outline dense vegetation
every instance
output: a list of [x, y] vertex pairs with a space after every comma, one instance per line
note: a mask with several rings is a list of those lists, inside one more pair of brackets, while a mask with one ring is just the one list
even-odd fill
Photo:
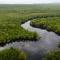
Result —
[[58, 42], [58, 46], [60, 49], [60, 42]]
[[[60, 13], [60, 6], [59, 8], [60, 5], [55, 4], [57, 5], [51, 4], [53, 5], [0, 5], [0, 45], [3, 45], [10, 42], [18, 40], [16, 41], [20, 40], [18, 41], [23, 40], [37, 40], [37, 34], [33, 32], [29, 32], [25, 30], [21, 27], [21, 24], [29, 20], [36, 19], [37, 18], [41, 18], [54, 17], [60, 17], [59, 11]], [[54, 31], [57, 33], [58, 33], [58, 31]], [[60, 33], [60, 30], [59, 31]]]
[[[59, 35], [60, 35], [60, 4], [48, 4], [44, 5], [46, 4], [41, 5], [43, 4], [39, 5], [40, 4], [36, 5], [35, 4], [33, 5], [0, 5], [0, 45], [3, 45], [10, 42], [17, 41], [22, 41], [20, 40], [24, 41], [27, 40], [25, 41], [29, 40], [33, 41], [31, 40], [37, 40], [37, 34], [34, 32], [28, 32], [28, 31], [23, 29], [21, 26], [21, 24], [29, 20], [33, 20], [31, 23], [31, 25], [36, 27], [43, 28], [48, 30], [53, 31]], [[25, 55], [22, 51], [18, 51], [20, 50], [13, 48], [9, 48], [11, 49], [5, 49], [7, 50], [0, 51], [0, 60], [26, 60], [26, 56]], [[58, 52], [49, 53], [44, 59], [45, 60], [59, 60], [60, 55], [60, 51], [56, 51]]]
[[26, 54], [23, 52], [15, 48], [11, 48], [7, 49], [0, 51], [0, 60], [26, 60]]
[[20, 40], [18, 41], [22, 40], [26, 41], [24, 40], [32, 40], [30, 41], [35, 40], [37, 40], [37, 34], [33, 32], [29, 32], [25, 30], [21, 27], [21, 24], [29, 20], [31, 20], [37, 18], [42, 18], [53, 17], [57, 17], [55, 16], [60, 17], [59, 11], [60, 13], [60, 6], [59, 8], [60, 5], [55, 4], [57, 5], [52, 4], [50, 5], [0, 5], [0, 45], [3, 45], [10, 42], [18, 40], [16, 41]]
[[29, 32], [23, 29], [20, 25], [20, 19], [18, 19], [14, 17], [15, 18], [7, 17], [5, 16], [7, 15], [3, 16], [2, 14], [3, 17], [0, 16], [0, 44], [8, 43], [12, 41], [13, 39], [13, 41], [18, 40], [36, 40], [37, 34], [32, 32]]
[[31, 25], [35, 27], [46, 29], [49, 31], [53, 31], [59, 35], [60, 35], [60, 18], [58, 17], [47, 17], [49, 18], [44, 18], [36, 19], [32, 20]]
[[58, 51], [51, 52], [46, 55], [43, 59], [44, 60], [60, 60], [60, 50], [56, 50]]

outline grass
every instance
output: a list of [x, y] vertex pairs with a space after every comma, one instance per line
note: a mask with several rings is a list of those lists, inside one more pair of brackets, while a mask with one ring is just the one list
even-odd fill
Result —
[[48, 55], [47, 53], [43, 59], [44, 60], [60, 60], [60, 50], [56, 50], [56, 51], [48, 53]]
[[[15, 41], [28, 41], [26, 40], [33, 41], [33, 40], [36, 41], [37, 39], [37, 34], [34, 32], [28, 32], [28, 31], [23, 29], [21, 26], [21, 24], [29, 20], [36, 19], [37, 18], [41, 18], [54, 17], [60, 17], [60, 5], [55, 4], [57, 5], [54, 4], [50, 5], [51, 4], [47, 5], [43, 4], [41, 5], [37, 4], [39, 5], [32, 4], [34, 5], [17, 5], [13, 4], [15, 5], [0, 5], [0, 45], [6, 45], [4, 44], [9, 43]], [[60, 33], [60, 30], [59, 31]]]
[[58, 46], [60, 49], [60, 42], [58, 42]]
[[26, 54], [22, 51], [18, 49], [14, 48], [10, 48], [8, 49], [7, 49], [0, 51], [0, 60], [26, 60]]
[[47, 17], [49, 18], [44, 18], [34, 19], [31, 21], [31, 25], [35, 27], [42, 28], [43, 29], [47, 29], [48, 31], [52, 31], [59, 35], [60, 35], [60, 18], [58, 17]]
[[3, 15], [5, 14], [1, 15], [0, 13], [0, 45], [3, 45], [10, 42], [15, 41], [19, 41], [17, 40], [22, 41], [27, 40], [25, 41], [29, 40], [33, 41], [31, 40], [37, 40], [37, 34], [33, 32], [29, 32], [25, 30], [21, 27], [22, 22], [23, 22], [27, 21], [25, 20], [26, 18], [26, 16], [24, 20], [22, 16], [22, 18], [20, 17], [15, 17], [15, 15], [13, 15], [14, 13], [11, 14], [11, 13], [7, 14]]
[[36, 40], [37, 34], [32, 32], [29, 32], [25, 30], [20, 26], [21, 24], [20, 25], [20, 20], [16, 18], [10, 18], [6, 19], [4, 19], [8, 17], [6, 17], [2, 19], [0, 16], [1, 20], [0, 18], [0, 44], [3, 43], [1, 44], [12, 42], [10, 41], [22, 40], [22, 41], [25, 40]]
[[[34, 32], [30, 32], [26, 30], [21, 27], [21, 24], [24, 23], [29, 20], [32, 20], [31, 25], [37, 27], [46, 29], [50, 31], [53, 31], [59, 35], [60, 35], [60, 4], [40, 4], [36, 5], [38, 4], [34, 5], [36, 4], [30, 5], [14, 5], [16, 4], [12, 5], [1, 5], [0, 3], [0, 45], [6, 45], [4, 44], [16, 41], [27, 41], [27, 40], [31, 41], [35, 40], [33, 41], [37, 40], [37, 34]], [[19, 50], [14, 48], [9, 48], [11, 49], [5, 49], [7, 50], [0, 51], [0, 60], [26, 60], [26, 56], [24, 52], [20, 51]], [[60, 58], [60, 50], [52, 53], [47, 54], [45, 58], [43, 59], [46, 60], [59, 60]]]

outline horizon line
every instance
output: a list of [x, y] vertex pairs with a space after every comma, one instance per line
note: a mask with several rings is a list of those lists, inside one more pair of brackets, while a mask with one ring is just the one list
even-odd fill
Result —
[[1, 4], [23, 4], [21, 5], [26, 4], [60, 4], [60, 2], [56, 3], [0, 3]]

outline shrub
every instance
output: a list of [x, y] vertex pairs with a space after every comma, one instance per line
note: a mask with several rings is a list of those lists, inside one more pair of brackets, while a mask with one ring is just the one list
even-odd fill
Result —
[[44, 60], [60, 60], [60, 50], [56, 50], [58, 51], [51, 52], [46, 55], [43, 59]]
[[26, 54], [22, 51], [15, 48], [8, 48], [10, 49], [6, 49], [2, 51], [0, 51], [0, 60], [26, 60]]

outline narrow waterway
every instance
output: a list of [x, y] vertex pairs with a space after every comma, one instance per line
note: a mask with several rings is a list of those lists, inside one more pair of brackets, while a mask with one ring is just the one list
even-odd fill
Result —
[[58, 43], [60, 40], [60, 36], [57, 35], [53, 32], [49, 32], [46, 30], [41, 29], [32, 27], [31, 25], [30, 27], [30, 21], [27, 22], [21, 25], [23, 28], [29, 31], [36, 32], [40, 38], [38, 41], [26, 41], [22, 42], [24, 41], [10, 43], [8, 44], [5, 45], [7, 46], [1, 47], [0, 46], [0, 50], [7, 48], [13, 47], [21, 49], [27, 53], [28, 55], [28, 56], [27, 60], [41, 60], [42, 57], [45, 53], [56, 50], [57, 49], [58, 49], [57, 41]]

